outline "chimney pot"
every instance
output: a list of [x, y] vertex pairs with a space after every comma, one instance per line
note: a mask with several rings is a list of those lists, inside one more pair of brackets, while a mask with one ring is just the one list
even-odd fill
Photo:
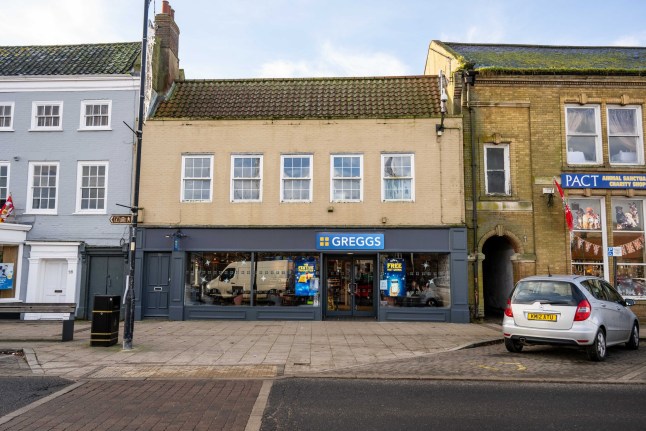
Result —
[[168, 0], [164, 0], [162, 3], [162, 13], [165, 14], [170, 15], [171, 8], [170, 7], [169, 2]]

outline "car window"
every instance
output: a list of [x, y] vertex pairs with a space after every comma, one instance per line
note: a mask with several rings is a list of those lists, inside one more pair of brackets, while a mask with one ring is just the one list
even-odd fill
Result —
[[569, 282], [546, 280], [530, 280], [519, 282], [514, 291], [512, 298], [512, 303], [517, 304], [530, 304], [536, 302], [566, 305], [576, 305], [577, 303], [575, 292], [576, 287]]
[[609, 301], [620, 303], [624, 300], [623, 299], [610, 284], [604, 281], [600, 281], [600, 282]]
[[607, 299], [603, 288], [597, 279], [591, 279], [587, 280], [581, 281], [581, 285], [592, 294], [595, 299], [606, 301]]

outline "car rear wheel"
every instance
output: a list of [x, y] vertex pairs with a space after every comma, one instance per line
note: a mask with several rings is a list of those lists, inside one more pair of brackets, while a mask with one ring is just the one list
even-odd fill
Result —
[[603, 330], [599, 329], [595, 337], [594, 343], [587, 347], [587, 355], [590, 360], [598, 362], [602, 361], [606, 358], [607, 350], [605, 334]]
[[515, 353], [519, 353], [521, 352], [523, 348], [523, 344], [518, 341], [515, 341], [510, 338], [505, 338], [504, 341], [506, 349], [510, 352]]
[[629, 341], [626, 344], [627, 348], [631, 349], [632, 350], [637, 350], [639, 346], [639, 328], [637, 324], [638, 323], [634, 323]]

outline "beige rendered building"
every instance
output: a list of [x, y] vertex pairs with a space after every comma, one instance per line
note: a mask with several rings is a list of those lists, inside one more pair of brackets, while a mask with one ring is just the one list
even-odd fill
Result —
[[144, 126], [139, 206], [145, 208], [138, 246], [137, 317], [252, 319], [321, 319], [362, 317], [383, 320], [426, 320], [468, 322], [467, 293], [467, 256], [464, 205], [462, 118], [442, 114], [440, 80], [433, 76], [295, 79], [191, 80], [177, 82]]

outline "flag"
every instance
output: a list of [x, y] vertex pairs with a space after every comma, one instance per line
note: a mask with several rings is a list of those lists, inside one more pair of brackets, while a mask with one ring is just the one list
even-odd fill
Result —
[[8, 217], [12, 214], [14, 210], [14, 206], [11, 195], [9, 195], [4, 204], [0, 210], [0, 222], [5, 222]]
[[558, 182], [557, 183], [556, 178], [553, 179], [554, 183], [557, 189], [562, 200], [563, 207], [565, 214], [566, 221], [569, 229], [571, 232], [573, 229], [573, 216], [568, 204], [567, 203], [564, 196], [564, 192], [562, 188]]

